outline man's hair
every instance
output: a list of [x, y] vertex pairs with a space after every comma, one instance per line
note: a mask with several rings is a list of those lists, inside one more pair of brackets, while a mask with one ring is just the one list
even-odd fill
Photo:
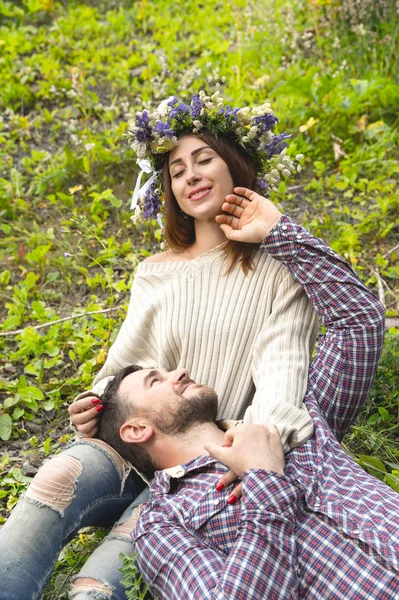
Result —
[[123, 441], [120, 436], [120, 428], [128, 419], [135, 416], [135, 408], [134, 403], [128, 401], [120, 396], [119, 391], [119, 387], [123, 379], [129, 375], [143, 369], [143, 367], [136, 365], [129, 365], [120, 371], [107, 385], [101, 397], [101, 401], [104, 406], [100, 419], [98, 438], [113, 447], [123, 458], [127, 460], [140, 472], [150, 480], [154, 475], [156, 468], [148, 452], [138, 444], [128, 443]]

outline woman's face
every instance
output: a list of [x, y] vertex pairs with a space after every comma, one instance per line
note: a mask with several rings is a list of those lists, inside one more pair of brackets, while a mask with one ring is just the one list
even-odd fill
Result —
[[233, 192], [234, 184], [228, 166], [216, 152], [203, 140], [195, 135], [181, 137], [178, 144], [169, 155], [169, 170], [171, 178], [173, 193], [182, 211], [187, 214], [197, 219], [212, 220], [221, 212], [221, 207], [227, 195]]

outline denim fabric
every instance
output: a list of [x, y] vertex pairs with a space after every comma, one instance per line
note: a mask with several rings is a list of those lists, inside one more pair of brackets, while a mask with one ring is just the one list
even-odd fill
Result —
[[[104, 444], [100, 447], [82, 439], [49, 461], [46, 466], [53, 466], [59, 457], [67, 457], [81, 470], [77, 476], [69, 504], [61, 510], [32, 496], [33, 483], [15, 507], [10, 517], [0, 531], [0, 600], [38, 600], [43, 592], [62, 547], [73, 538], [81, 527], [94, 525], [101, 526], [112, 526], [118, 518], [121, 522], [130, 516], [132, 502], [145, 487], [144, 483], [119, 457], [119, 463], [114, 462], [115, 452]], [[119, 581], [121, 576], [118, 570], [121, 564], [119, 553], [130, 554], [135, 550], [130, 537], [117, 536], [112, 532], [95, 551], [89, 562], [83, 567], [83, 575], [108, 584], [113, 594], [104, 596], [89, 591], [75, 595], [75, 599], [110, 598], [117, 600], [127, 600]]]

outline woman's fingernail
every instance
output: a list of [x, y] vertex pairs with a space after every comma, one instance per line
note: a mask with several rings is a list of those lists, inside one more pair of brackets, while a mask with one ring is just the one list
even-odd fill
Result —
[[228, 444], [224, 444], [224, 445], [221, 446], [223, 447], [230, 447], [232, 446]]
[[102, 401], [98, 398], [94, 398], [93, 400], [92, 398], [92, 404], [95, 405], [102, 403], [100, 402]]
[[236, 503], [237, 499], [236, 495], [233, 494], [229, 496], [228, 500], [228, 504], [230, 504], [231, 505]]
[[105, 405], [101, 404], [100, 405], [96, 407], [96, 411], [99, 412], [101, 412], [103, 410], [104, 406]]
[[223, 483], [219, 482], [216, 486], [216, 490], [219, 491], [223, 490], [225, 486], [224, 485]]

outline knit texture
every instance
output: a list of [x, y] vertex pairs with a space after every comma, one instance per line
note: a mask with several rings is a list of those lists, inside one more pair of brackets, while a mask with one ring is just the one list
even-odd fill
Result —
[[[245, 275], [239, 264], [226, 276], [226, 259], [223, 244], [190, 261], [173, 261], [160, 263], [144, 262], [139, 265], [134, 280], [127, 316], [115, 341], [110, 350], [105, 364], [95, 379], [92, 392], [101, 395], [109, 378], [129, 364], [172, 369], [187, 367], [195, 381], [212, 386], [219, 395], [219, 418], [244, 419], [249, 422], [263, 422], [270, 418], [279, 428], [285, 448], [298, 445], [310, 437], [313, 430], [311, 419], [302, 402], [306, 389], [309, 360], [317, 330], [317, 319], [303, 289], [294, 281], [286, 267], [261, 250], [254, 254], [254, 270]], [[246, 412], [252, 402], [251, 410]]]

